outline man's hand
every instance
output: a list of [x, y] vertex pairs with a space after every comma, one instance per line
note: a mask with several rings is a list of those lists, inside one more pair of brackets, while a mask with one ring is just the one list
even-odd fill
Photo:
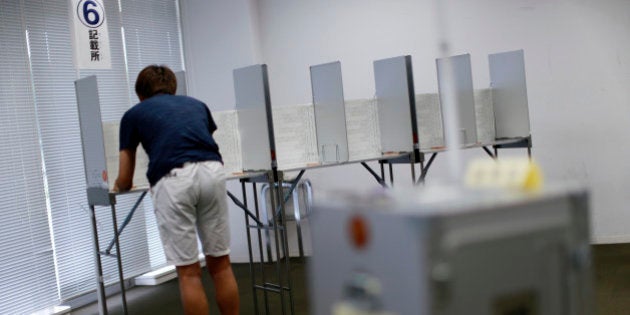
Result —
[[122, 192], [130, 190], [132, 187], [133, 175], [135, 167], [135, 158], [136, 150], [125, 149], [120, 151], [119, 158], [119, 170], [118, 177], [115, 182], [114, 189], [115, 192]]

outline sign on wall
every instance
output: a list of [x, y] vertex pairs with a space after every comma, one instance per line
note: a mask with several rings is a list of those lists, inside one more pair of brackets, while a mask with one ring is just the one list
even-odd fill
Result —
[[74, 39], [75, 61], [78, 69], [111, 69], [111, 60], [107, 22], [104, 8], [102, 0], [72, 0], [71, 14], [73, 19], [74, 33]]

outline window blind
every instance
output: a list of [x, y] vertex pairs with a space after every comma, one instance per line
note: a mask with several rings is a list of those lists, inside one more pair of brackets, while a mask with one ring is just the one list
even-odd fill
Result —
[[[66, 245], [58, 251], [67, 253], [64, 259], [60, 259], [60, 285], [62, 292], [62, 299], [68, 299], [94, 289], [95, 286], [91, 228], [89, 224], [89, 217], [85, 216], [88, 206], [86, 201], [81, 207], [67, 208], [77, 215], [63, 217], [57, 225], [64, 227], [56, 229], [64, 231], [55, 232], [56, 237], [64, 240]], [[91, 75], [97, 76], [101, 109], [101, 115], [104, 122], [119, 121], [125, 111], [130, 108], [129, 86], [121, 32], [120, 13], [117, 1], [104, 1], [105, 12], [108, 23], [109, 42], [111, 55], [111, 69], [101, 70], [79, 70], [75, 75], [77, 79]], [[146, 237], [146, 229], [143, 211], [137, 211], [131, 222], [125, 229], [120, 238], [124, 274], [126, 278], [149, 271], [150, 267]], [[107, 207], [96, 207], [96, 216], [101, 250], [105, 250], [114, 236], [111, 215], [111, 209]], [[118, 226], [120, 226], [135, 202], [138, 194], [119, 196], [116, 205]], [[116, 260], [109, 257], [102, 257], [103, 271], [106, 284], [110, 284], [118, 280]], [[77, 246], [81, 246], [80, 256], [71, 249]], [[78, 157], [82, 166], [82, 155], [79, 153]], [[75, 145], [81, 149], [80, 143]], [[83, 187], [81, 193], [86, 192]]]
[[[77, 78], [93, 75], [97, 75], [102, 118], [104, 122], [119, 121], [125, 111], [138, 102], [133, 89], [136, 75], [143, 66], [134, 66], [129, 57], [130, 51], [136, 56], [151, 56], [151, 63], [169, 63], [170, 59], [152, 51], [153, 49], [164, 50], [173, 44], [162, 41], [148, 47], [142, 45], [143, 39], [137, 38], [132, 41], [137, 44], [130, 48], [129, 39], [124, 35], [127, 29], [133, 29], [138, 32], [146, 33], [167, 28], [178, 30], [179, 21], [176, 14], [152, 14], [150, 9], [156, 6], [156, 1], [131, 1], [136, 5], [127, 7], [127, 2], [104, 1], [108, 21], [112, 69], [105, 70], [82, 70], [75, 74]], [[85, 203], [80, 207], [65, 204], [60, 207], [57, 218], [55, 236], [59, 244], [59, 274], [62, 299], [67, 299], [94, 289], [95, 285], [91, 244], [91, 233], [85, 212], [87, 207]], [[165, 264], [165, 260], [154, 220], [152, 204], [148, 195], [121, 236], [121, 249], [125, 277], [129, 278]], [[109, 207], [96, 207], [99, 232], [99, 241], [103, 250], [114, 237]], [[134, 194], [117, 197], [117, 218], [120, 225], [132, 207], [139, 195]], [[104, 257], [102, 261], [106, 283], [112, 283], [118, 280], [115, 260]], [[179, 64], [172, 66], [175, 71], [181, 69], [181, 51], [177, 50], [171, 59], [177, 59]], [[179, 44], [179, 31], [173, 34]], [[81, 180], [80, 185], [84, 188], [84, 178], [80, 176]], [[60, 149], [61, 143], [56, 143], [53, 147]], [[161, 1], [171, 3], [175, 6], [173, 0]], [[75, 146], [80, 149], [80, 144], [71, 144]], [[79, 256], [76, 248], [81, 248]], [[141, 47], [138, 52], [134, 47]], [[85, 189], [78, 190], [83, 194]], [[78, 158], [83, 158], [79, 153]]]
[[[58, 269], [59, 290], [61, 297], [68, 295], [69, 288], [65, 285], [69, 279], [81, 278], [84, 273], [94, 274], [92, 265], [81, 260], [83, 256], [92, 257], [91, 234], [83, 232], [89, 228], [89, 217], [86, 209], [85, 185], [76, 101], [73, 84], [76, 74], [73, 65], [70, 26], [68, 16], [68, 2], [61, 0], [40, 1], [24, 0], [25, 6], [23, 16], [28, 32], [28, 43], [30, 50], [31, 72], [41, 132], [41, 142], [48, 182], [48, 193]], [[93, 275], [88, 284], [94, 287]], [[87, 276], [83, 276], [85, 285], [88, 285]], [[75, 285], [73, 289], [78, 290], [80, 286]]]
[[137, 103], [133, 85], [137, 75], [145, 66], [152, 64], [165, 64], [175, 71], [183, 70], [183, 66], [178, 13], [178, 2], [173, 0], [136, 0], [132, 1], [121, 1], [122, 11], [122, 18], [125, 36], [129, 74], [132, 81], [130, 86], [132, 98]]
[[47, 212], [37, 118], [37, 110], [34, 100], [26, 40], [26, 31], [21, 15], [29, 4], [20, 1], [8, 0], [0, 0], [0, 72], [0, 148], [0, 232], [0, 314], [28, 313], [56, 304], [59, 299], [56, 282], [53, 250]]
[[[138, 101], [132, 87], [138, 71], [149, 63], [167, 64], [175, 71], [183, 69], [176, 0], [104, 2], [109, 28], [112, 68], [107, 70], [77, 70], [73, 65], [70, 9], [68, 0], [0, 0], [0, 166], [0, 212], [0, 249], [0, 314], [27, 313], [45, 308], [95, 289], [94, 255], [90, 228], [74, 82], [78, 78], [94, 74], [98, 77], [103, 121], [118, 121], [127, 109]], [[165, 264], [150, 202], [148, 197], [122, 235], [121, 242], [125, 276], [130, 277]], [[114, 236], [109, 208], [97, 207], [97, 218], [102, 250]], [[118, 221], [120, 225], [138, 196], [127, 195], [117, 199]], [[105, 257], [103, 261], [105, 275], [109, 284], [117, 280], [116, 261]]]
[[[136, 73], [148, 63], [167, 64], [176, 71], [182, 68], [177, 2], [172, 0], [125, 2], [121, 8], [119, 2], [105, 1], [105, 8], [108, 19], [112, 69], [94, 71], [76, 70], [73, 64], [69, 2], [65, 0], [0, 0], [0, 111], [0, 144], [3, 148], [0, 154], [0, 197], [4, 201], [0, 205], [3, 215], [0, 219], [0, 275], [3, 280], [0, 284], [0, 313], [26, 313], [44, 308], [95, 289], [93, 252], [84, 177], [77, 108], [73, 82], [78, 78], [94, 74], [98, 77], [103, 121], [117, 121], [128, 108], [137, 102], [133, 89]], [[123, 233], [121, 239], [125, 276], [130, 277], [163, 265], [165, 261], [154, 220], [151, 201], [147, 198]], [[109, 208], [97, 207], [97, 219], [102, 250], [114, 236]], [[129, 195], [117, 199], [118, 223], [122, 222], [138, 196]], [[117, 280], [116, 260], [104, 258], [104, 271], [109, 283]], [[125, 29], [132, 30], [132, 35], [126, 35]], [[159, 35], [165, 34], [167, 41]]]

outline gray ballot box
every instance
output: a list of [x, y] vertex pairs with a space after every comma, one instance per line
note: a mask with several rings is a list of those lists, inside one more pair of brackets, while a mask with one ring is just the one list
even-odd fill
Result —
[[588, 211], [588, 194], [580, 188], [557, 188], [535, 193], [511, 193], [492, 191], [471, 191], [458, 188], [436, 188], [412, 193], [382, 192], [368, 196], [344, 195], [328, 196], [324, 202], [314, 205], [311, 222], [313, 254], [309, 269], [311, 315], [369, 314], [406, 315], [443, 314], [534, 315], [593, 314], [593, 301]]

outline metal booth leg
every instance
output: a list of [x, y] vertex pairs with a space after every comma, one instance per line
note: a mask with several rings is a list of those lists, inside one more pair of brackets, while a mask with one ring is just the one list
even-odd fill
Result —
[[416, 182], [416, 178], [415, 163], [415, 157], [413, 157], [411, 158], [411, 162], [410, 164], [411, 168], [412, 184], [415, 184]]
[[[290, 254], [288, 248], [288, 234], [286, 214], [284, 207], [285, 202], [284, 201], [283, 183], [282, 176], [277, 177], [278, 188], [277, 193], [279, 204], [279, 210], [281, 215], [282, 225], [282, 229], [280, 230], [282, 237], [282, 243], [284, 255], [284, 262], [285, 270], [287, 278], [287, 287], [283, 289], [282, 284], [280, 287], [281, 291], [287, 290], [289, 296], [290, 314], [295, 314], [292, 287], [293, 289], [292, 282], [290, 271]], [[283, 308], [284, 311], [284, 305]]]
[[424, 181], [425, 175], [425, 170], [424, 161], [420, 161], [420, 172], [419, 177], [417, 182], [415, 182], [416, 185], [421, 184], [425, 184], [425, 179]]
[[95, 255], [96, 271], [97, 289], [98, 303], [99, 315], [108, 315], [106, 301], [105, 289], [102, 266], [98, 236], [94, 205], [90, 205], [90, 216], [92, 228], [93, 235], [94, 255]]
[[[257, 231], [260, 262], [260, 267], [261, 277], [263, 286], [267, 281], [264, 268], [265, 264], [265, 260], [263, 248], [263, 245], [261, 228], [258, 228]], [[254, 201], [255, 211], [256, 217], [260, 218], [260, 213], [257, 188], [255, 181], [252, 185], [254, 197]], [[269, 307], [268, 294], [267, 290], [263, 290], [263, 294], [265, 309], [265, 314], [270, 315]], [[258, 315], [257, 305], [256, 311]], [[263, 223], [268, 224], [268, 221]], [[270, 259], [272, 258], [269, 256], [267, 257]]]
[[425, 179], [429, 169], [437, 155], [437, 152], [433, 153], [427, 162], [426, 167], [422, 165], [425, 163], [421, 163], [421, 165], [422, 169], [421, 175], [418, 181], [418, 183], [424, 183]]
[[482, 148], [491, 158], [496, 159], [497, 159], [496, 151], [496, 147], [495, 149], [495, 153], [493, 154], [494, 153], [487, 148], [488, 147], [482, 146]]
[[[252, 248], [251, 233], [250, 229], [251, 229], [249, 216], [245, 212], [244, 216], [245, 216], [246, 229], [248, 249], [249, 261], [250, 272], [251, 278], [251, 285], [253, 297], [254, 308], [255, 314], [259, 314], [256, 288], [255, 273]], [[247, 196], [245, 182], [242, 181], [241, 184], [243, 200], [243, 204], [246, 209], [247, 207]]]
[[115, 205], [111, 205], [111, 210], [115, 241], [116, 251], [116, 255], [120, 285], [121, 295], [122, 300], [123, 314], [128, 314], [126, 299], [125, 285], [123, 271], [121, 256], [118, 228], [116, 214]]
[[269, 186], [271, 190], [270, 196], [271, 194], [270, 202], [271, 200], [272, 218], [272, 222], [270, 228], [273, 228], [275, 246], [276, 258], [275, 266], [276, 268], [276, 275], [278, 279], [278, 286], [271, 286], [276, 288], [280, 296], [281, 310], [282, 315], [286, 314], [286, 305], [284, 297], [283, 287], [283, 280], [282, 273], [280, 265], [280, 244], [279, 231], [282, 227], [278, 227], [278, 220], [276, 212], [276, 201], [282, 202], [281, 201], [279, 189], [274, 186], [279, 182], [278, 177], [276, 172], [269, 177]]
[[[272, 251], [270, 230], [273, 225], [269, 222], [271, 222], [268, 217], [269, 209], [267, 209], [267, 193], [269, 193], [269, 199], [272, 204], [271, 208], [272, 214], [272, 219], [274, 218], [273, 213], [274, 210], [272, 201], [274, 197], [273, 195], [274, 191], [268, 183], [265, 187], [264, 185], [261, 190], [262, 202], [264, 206], [263, 217], [264, 222], [267, 224], [266, 228], [264, 229], [265, 243], [265, 253], [267, 254], [267, 258], [269, 262], [273, 262], [273, 256]], [[256, 205], [258, 208], [258, 203]]]
[[393, 168], [393, 164], [390, 162], [388, 162], [389, 169], [390, 183], [391, 187], [394, 187], [394, 181]]
[[[381, 186], [385, 184], [385, 176], [384, 163], [379, 163], [380, 165], [380, 171], [381, 175], [380, 177], [382, 180]], [[369, 169], [367, 166], [368, 165], [364, 162], [361, 163], [365, 166], [365, 167]]]
[[[294, 189], [292, 193], [293, 197], [293, 202], [294, 216], [296, 224], [297, 235], [298, 239], [299, 254], [301, 259], [305, 258], [304, 257], [304, 253], [302, 241], [301, 218], [299, 199], [298, 192]], [[299, 189], [299, 182], [296, 182], [296, 189]]]

